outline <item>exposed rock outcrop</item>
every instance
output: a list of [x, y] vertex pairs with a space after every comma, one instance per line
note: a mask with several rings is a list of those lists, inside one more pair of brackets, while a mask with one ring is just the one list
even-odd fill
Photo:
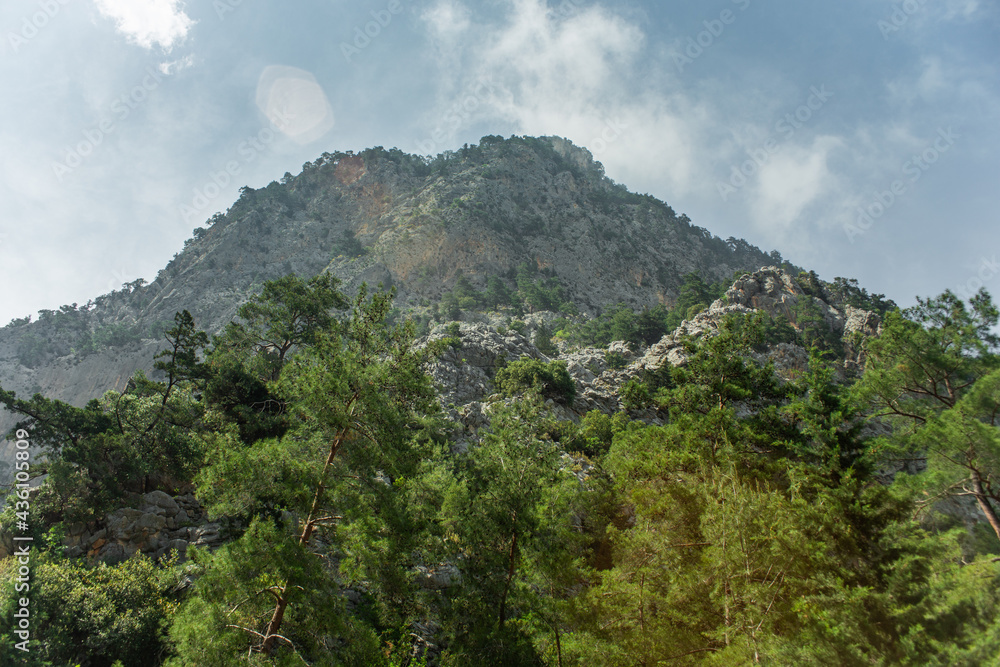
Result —
[[[576, 397], [571, 409], [556, 405], [552, 406], [560, 416], [575, 419], [591, 410], [613, 413], [623, 409], [619, 393], [626, 383], [665, 366], [683, 364], [686, 358], [685, 339], [715, 334], [724, 318], [733, 314], [747, 315], [760, 310], [774, 318], [785, 318], [796, 328], [796, 306], [802, 298], [815, 300], [826, 327], [842, 336], [847, 357], [843, 372], [855, 372], [863, 362], [860, 343], [864, 337], [878, 334], [880, 322], [877, 314], [847, 305], [841, 308], [805, 294], [787, 273], [777, 267], [767, 267], [738, 279], [722, 298], [646, 349], [634, 351], [622, 341], [612, 343], [607, 349], [593, 348], [569, 349], [564, 346], [552, 359], [564, 360], [576, 386]], [[525, 357], [549, 361], [526, 337], [509, 329], [510, 319], [496, 315], [482, 318], [487, 322], [460, 323], [452, 333], [442, 326], [433, 331], [429, 340], [455, 337], [457, 343], [428, 368], [441, 393], [441, 403], [464, 429], [463, 439], [474, 434], [488, 423], [488, 403], [495, 398], [494, 376], [502, 363]], [[758, 362], [772, 362], [778, 375], [788, 380], [807, 371], [809, 352], [799, 344], [781, 342], [769, 346], [764, 353], [754, 355]], [[553, 313], [534, 313], [531, 326], [550, 322], [558, 316]], [[653, 410], [630, 415], [655, 424], [662, 417]], [[609, 368], [609, 352], [627, 364], [622, 368]]]
[[112, 512], [99, 522], [72, 524], [66, 527], [65, 552], [68, 557], [86, 556], [109, 562], [115, 562], [139, 553], [158, 559], [174, 549], [183, 558], [189, 545], [214, 548], [223, 542], [220, 524], [208, 522], [204, 509], [196, 498], [190, 494], [171, 496], [162, 491], [153, 491], [137, 497], [140, 508], [125, 507]]

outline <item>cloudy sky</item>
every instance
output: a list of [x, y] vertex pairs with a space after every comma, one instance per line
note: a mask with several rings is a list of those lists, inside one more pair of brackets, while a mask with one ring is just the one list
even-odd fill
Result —
[[2, 0], [0, 21], [0, 321], [96, 296], [141, 277], [151, 281], [198, 225], [233, 203], [241, 185], [263, 186], [328, 151], [383, 145], [425, 155], [453, 149], [487, 134], [562, 135], [590, 149], [615, 181], [659, 197], [717, 235], [740, 237], [817, 271], [824, 279], [848, 275], [904, 304], [947, 288], [965, 294], [982, 284], [1000, 294], [1000, 8], [994, 0], [841, 0], [821, 3], [796, 0], [714, 0], [696, 3], [662, 0], [297, 0]]

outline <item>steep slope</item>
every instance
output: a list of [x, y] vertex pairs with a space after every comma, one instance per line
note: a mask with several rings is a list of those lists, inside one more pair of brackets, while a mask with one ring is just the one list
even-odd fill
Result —
[[[83, 306], [42, 312], [38, 322], [16, 321], [0, 330], [0, 384], [19, 393], [36, 391], [78, 405], [110, 388], [120, 387], [135, 370], [150, 367], [164, 327], [178, 310], [189, 309], [201, 327], [214, 332], [231, 320], [237, 307], [266, 280], [293, 272], [307, 277], [328, 269], [352, 290], [362, 282], [396, 287], [402, 312], [435, 302], [462, 277], [478, 289], [495, 275], [513, 290], [519, 266], [561, 287], [565, 299], [587, 314], [621, 301], [636, 307], [673, 302], [683, 275], [697, 270], [707, 281], [728, 278], [738, 269], [753, 270], [781, 259], [735, 239], [720, 240], [651, 196], [634, 194], [609, 180], [587, 150], [556, 137], [504, 139], [486, 136], [481, 143], [431, 160], [380, 147], [354, 153], [325, 154], [298, 174], [256, 190], [247, 187], [229, 210], [210, 219], [149, 285], [139, 280]], [[7, 429], [12, 420], [2, 415], [0, 428]]]
[[[807, 371], [810, 352], [804, 347], [803, 334], [810, 326], [820, 326], [843, 344], [842, 374], [852, 374], [860, 371], [862, 361], [859, 338], [878, 335], [881, 322], [880, 314], [838, 300], [832, 295], [825, 295], [827, 300], [806, 294], [795, 278], [777, 267], [766, 267], [737, 279], [721, 298], [645, 349], [631, 349], [622, 342], [612, 343], [607, 349], [591, 348], [573, 349], [563, 345], [557, 354], [546, 356], [529, 341], [549, 313], [528, 319], [524, 335], [510, 329], [501, 317], [492, 317], [489, 322], [464, 323], [451, 331], [439, 326], [429, 335], [430, 340], [458, 336], [462, 347], [450, 350], [431, 366], [430, 372], [441, 393], [441, 403], [450, 407], [450, 415], [471, 433], [488, 422], [483, 412], [491, 400], [497, 398], [493, 381], [500, 364], [526, 357], [565, 361], [575, 384], [575, 398], [572, 407], [552, 405], [553, 409], [564, 418], [574, 419], [592, 410], [612, 413], [627, 409], [622, 400], [621, 389], [630, 381], [658, 371], [665, 366], [683, 364], [685, 359], [683, 339], [715, 334], [728, 315], [747, 315], [757, 312], [788, 321], [794, 335], [787, 341], [769, 342], [758, 358], [759, 362], [772, 361], [779, 376], [790, 379]], [[813, 303], [822, 314], [822, 323], [803, 320], [801, 302]], [[632, 418], [656, 423], [662, 415], [652, 410], [630, 410]], [[625, 366], [616, 369], [608, 363], [608, 351], [620, 354]]]

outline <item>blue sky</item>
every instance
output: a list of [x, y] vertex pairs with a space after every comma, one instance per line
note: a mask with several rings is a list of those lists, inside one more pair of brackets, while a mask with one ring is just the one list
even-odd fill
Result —
[[458, 148], [487, 134], [561, 135], [591, 150], [612, 178], [634, 191], [651, 193], [721, 237], [737, 236], [815, 270], [825, 279], [848, 275], [904, 304], [949, 289], [964, 295], [981, 284], [1000, 295], [1000, 75], [1000, 6], [989, 0], [846, 0], [818, 3], [784, 0], [718, 0], [696, 3], [604, 0], [295, 0], [4, 0], [0, 11], [0, 321], [96, 296], [140, 277], [151, 281], [198, 225], [233, 202], [241, 185], [260, 187], [324, 153], [380, 145], [425, 154]]

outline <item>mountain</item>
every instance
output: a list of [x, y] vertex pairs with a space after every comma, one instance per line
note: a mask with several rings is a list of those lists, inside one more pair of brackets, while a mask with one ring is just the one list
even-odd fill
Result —
[[[988, 664], [1000, 651], [1000, 495], [996, 492], [1000, 383], [996, 309], [985, 292], [966, 306], [949, 292], [905, 311], [842, 277], [828, 283], [739, 241], [716, 239], [654, 199], [629, 193], [606, 178], [588, 153], [561, 139], [487, 139], [432, 160], [379, 149], [326, 156], [262, 190], [244, 189], [232, 208], [200, 229], [150, 286], [138, 281], [83, 306], [70, 305], [0, 329], [1, 403], [23, 416], [32, 444], [48, 447], [44, 481], [13, 489], [0, 514], [0, 636], [22, 639], [0, 645], [0, 657], [28, 647], [44, 664], [235, 664], [429, 665], [693, 664]], [[8, 390], [36, 389], [77, 404], [123, 384], [83, 410], [41, 396], [22, 401]], [[24, 483], [27, 451], [6, 452]], [[398, 296], [357, 289], [364, 283], [394, 287]]]
[[[484, 137], [480, 143], [430, 159], [378, 147], [359, 152], [329, 153], [261, 189], [243, 188], [240, 197], [225, 214], [217, 214], [202, 226], [149, 285], [139, 280], [81, 306], [74, 304], [41, 313], [37, 321], [16, 320], [0, 330], [0, 385], [21, 394], [38, 392], [77, 405], [124, 384], [137, 369], [150, 369], [165, 326], [179, 310], [189, 309], [200, 327], [214, 333], [232, 319], [236, 309], [267, 280], [291, 273], [309, 277], [325, 270], [342, 279], [348, 293], [363, 282], [397, 288], [397, 307], [403, 312], [418, 312], [460, 283], [482, 290], [493, 276], [509, 289], [516, 290], [519, 271], [559, 292], [559, 299], [590, 315], [621, 302], [635, 308], [676, 302], [684, 275], [697, 271], [705, 281], [727, 280], [736, 272], [782, 262], [776, 251], [768, 254], [740, 239], [721, 240], [652, 196], [635, 194], [609, 179], [589, 151], [559, 137]], [[10, 428], [10, 417], [0, 417], [0, 428]]]

